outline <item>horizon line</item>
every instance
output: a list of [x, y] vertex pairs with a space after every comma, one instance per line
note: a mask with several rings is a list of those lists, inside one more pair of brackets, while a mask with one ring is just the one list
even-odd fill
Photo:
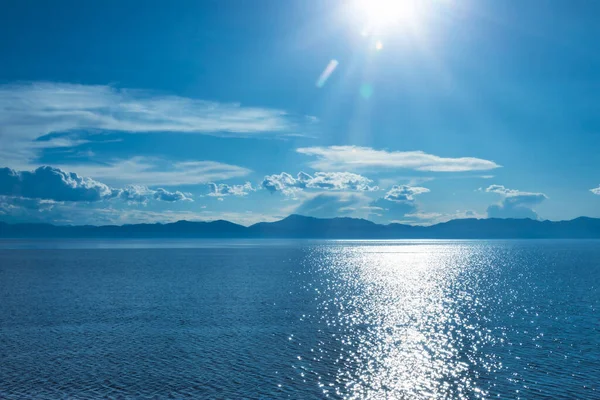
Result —
[[141, 225], [169, 225], [183, 222], [190, 223], [204, 223], [225, 222], [242, 227], [247, 228], [260, 224], [270, 224], [280, 222], [292, 217], [300, 217], [308, 219], [321, 220], [341, 220], [339, 219], [365, 221], [378, 226], [385, 226], [396, 225], [405, 226], [426, 228], [448, 223], [455, 221], [466, 221], [475, 220], [479, 221], [492, 220], [515, 221], [523, 221], [527, 220], [540, 223], [549, 222], [554, 223], [565, 222], [569, 222], [580, 219], [585, 219], [600, 220], [600, 218], [585, 216], [580, 216], [570, 219], [559, 220], [523, 218], [499, 218], [495, 217], [479, 218], [474, 217], [468, 218], [458, 218], [426, 225], [390, 222], [386, 224], [382, 223], [378, 223], [365, 218], [349, 217], [342, 216], [325, 218], [321, 217], [316, 217], [298, 214], [290, 214], [290, 215], [271, 221], [261, 221], [246, 225], [224, 219], [196, 220], [180, 220], [169, 222], [146, 222], [118, 224], [106, 224], [102, 225], [86, 224], [79, 225], [73, 224], [59, 224], [48, 222], [9, 222], [0, 220], [0, 224], [13, 225], [46, 225], [58, 227], [119, 227]]

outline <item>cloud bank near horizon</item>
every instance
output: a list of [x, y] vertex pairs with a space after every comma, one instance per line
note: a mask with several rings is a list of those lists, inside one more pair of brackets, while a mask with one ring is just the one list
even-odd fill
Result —
[[386, 192], [385, 196], [374, 201], [369, 204], [371, 211], [369, 215], [371, 219], [379, 222], [399, 220], [410, 214], [418, 212], [419, 206], [416, 200], [417, 196], [430, 192], [429, 188], [406, 185], [394, 185]]
[[490, 205], [487, 209], [488, 218], [523, 218], [538, 219], [538, 213], [532, 208], [540, 204], [549, 197], [542, 193], [526, 192], [507, 188], [502, 185], [490, 185], [484, 192], [498, 194], [502, 196], [502, 201], [498, 204]]
[[123, 188], [113, 188], [103, 183], [87, 177], [83, 177], [73, 172], [67, 172], [55, 167], [44, 166], [31, 171], [18, 171], [8, 168], [0, 168], [0, 196], [7, 197], [57, 202], [96, 202], [114, 199], [121, 199], [131, 203], [140, 203], [144, 204], [153, 199], [166, 202], [191, 201], [191, 195], [176, 191], [169, 191], [162, 188], [152, 189], [142, 185], [129, 185]]

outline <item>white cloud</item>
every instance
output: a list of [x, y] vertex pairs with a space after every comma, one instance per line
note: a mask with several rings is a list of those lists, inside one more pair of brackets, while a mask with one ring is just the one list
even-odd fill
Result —
[[369, 216], [369, 218], [378, 223], [386, 223], [403, 218], [406, 214], [417, 212], [417, 204], [413, 201], [391, 201], [384, 198], [379, 198], [369, 204], [371, 210]]
[[129, 185], [124, 188], [119, 190], [119, 198], [131, 203], [147, 204], [151, 199], [168, 202], [185, 201], [193, 201], [190, 194], [177, 191], [171, 192], [161, 188], [154, 190], [142, 185]]
[[179, 191], [171, 192], [166, 190], [162, 188], [157, 188], [153, 194], [153, 198], [157, 200], [169, 202], [184, 201], [193, 201], [190, 193], [183, 193]]
[[38, 83], [0, 85], [0, 140], [3, 144], [0, 157], [5, 160], [13, 160], [21, 163], [34, 157], [37, 149], [47, 146], [78, 146], [77, 140], [59, 143], [43, 142], [32, 145], [32, 141], [49, 133], [82, 130], [121, 131], [130, 133], [147, 132], [175, 132], [196, 134], [249, 136], [266, 135], [300, 135], [300, 127], [314, 122], [313, 118], [292, 116], [283, 111], [269, 108], [249, 107], [234, 103], [220, 103], [133, 89], [120, 89], [110, 86], [44, 82]]
[[105, 164], [84, 164], [60, 165], [61, 168], [75, 171], [80, 174], [98, 179], [152, 186], [173, 186], [202, 184], [217, 180], [224, 180], [248, 175], [251, 171], [242, 167], [211, 161], [187, 161], [171, 163], [163, 159], [151, 157], [134, 157], [129, 159], [112, 161]]
[[597, 188], [590, 189], [590, 190], [593, 194], [600, 195], [600, 186]]
[[422, 212], [421, 211], [407, 214], [403, 217], [407, 219], [400, 222], [405, 223], [409, 223], [415, 225], [431, 225], [457, 219], [475, 218], [480, 219], [487, 217], [485, 214], [481, 214], [471, 210], [462, 211], [458, 209], [456, 212], [450, 213]]
[[262, 187], [272, 193], [277, 192], [281, 192], [287, 196], [295, 197], [295, 194], [301, 189], [306, 187], [306, 181], [312, 178], [311, 176], [303, 172], [298, 173], [297, 178], [296, 178], [285, 172], [280, 173], [282, 174], [277, 174], [265, 176], [261, 184]]
[[231, 195], [236, 196], [245, 196], [252, 192], [257, 190], [251, 186], [251, 182], [247, 182], [242, 185], [236, 185], [218, 184], [211, 182], [208, 185], [209, 191], [208, 196], [216, 197], [220, 198]]
[[201, 208], [197, 211], [185, 210], [169, 210], [159, 211], [136, 208], [113, 208], [114, 203], [54, 203], [50, 204], [44, 203], [42, 208], [30, 201], [26, 203], [13, 198], [5, 202], [0, 195], [0, 214], [3, 220], [9, 222], [41, 222], [57, 224], [83, 225], [88, 224], [96, 225], [150, 223], [168, 223], [182, 220], [193, 221], [213, 221], [222, 219], [247, 226], [258, 222], [279, 220], [283, 217], [266, 214], [249, 212], [225, 212], [209, 210]]
[[500, 194], [507, 197], [521, 197], [526, 198], [524, 197], [533, 198], [548, 198], [545, 194], [541, 193], [525, 192], [513, 189], [509, 189], [502, 185], [491, 185], [484, 190], [489, 193], [495, 193]]
[[0, 214], [9, 214], [17, 208], [21, 208], [29, 210], [34, 210], [40, 212], [48, 211], [52, 209], [56, 204], [62, 204], [62, 202], [58, 202], [53, 200], [24, 198], [25, 197], [0, 195]]
[[379, 189], [377, 186], [371, 186], [372, 180], [357, 174], [346, 172], [317, 172], [312, 176], [303, 172], [299, 172], [296, 178], [287, 173], [283, 172], [280, 174], [265, 176], [261, 186], [271, 192], [281, 192], [288, 196], [295, 196], [300, 189], [312, 189], [345, 191], [375, 191]]
[[434, 212], [417, 212], [413, 213], [407, 214], [404, 216], [408, 218], [413, 218], [421, 220], [435, 220], [443, 216], [443, 214]]
[[379, 189], [377, 186], [371, 186], [372, 180], [360, 175], [348, 172], [316, 172], [312, 178], [307, 180], [305, 187], [319, 189], [341, 190], [364, 191], [375, 191]]
[[[43, 200], [58, 202], [96, 202], [118, 198], [125, 200], [131, 203], [146, 203], [152, 199], [169, 202], [182, 201], [191, 201], [190, 195], [178, 191], [172, 192], [159, 188], [155, 190], [142, 185], [130, 185], [122, 189], [111, 187], [103, 183], [87, 177], [83, 177], [73, 172], [67, 172], [55, 167], [46, 166], [30, 171], [17, 171], [7, 168], [0, 168], [0, 193], [5, 203], [8, 203], [7, 198]], [[37, 201], [38, 205], [47, 204]], [[19, 204], [25, 204], [21, 200]], [[16, 204], [13, 200], [11, 204]]]
[[0, 196], [0, 217], [3, 222], [53, 222], [52, 218], [48, 216], [52, 211], [55, 206], [62, 204], [53, 201], [7, 196]]
[[74, 173], [66, 172], [58, 168], [44, 166], [32, 171], [18, 171], [7, 168], [0, 168], [0, 195], [37, 199], [42, 199], [58, 201], [84, 201], [93, 202], [113, 198], [119, 196], [119, 191], [109, 187], [105, 184], [86, 177], [82, 177]]
[[431, 191], [428, 188], [405, 185], [395, 185], [390, 188], [383, 198], [380, 198], [370, 203], [372, 210], [369, 217], [378, 222], [388, 222], [396, 220], [405, 216], [408, 214], [417, 212], [418, 207], [414, 197]]
[[403, 168], [421, 171], [450, 172], [488, 170], [500, 167], [501, 166], [492, 161], [472, 157], [450, 158], [445, 158], [419, 151], [405, 151], [407, 152], [378, 150], [367, 147], [347, 146], [332, 146], [328, 147], [318, 147], [298, 148], [296, 152], [318, 158], [309, 164], [312, 168], [325, 170]]
[[33, 84], [7, 85], [0, 86], [0, 120], [3, 126], [2, 131], [16, 129], [31, 135], [40, 136], [53, 132], [64, 132], [79, 129], [94, 129], [133, 132], [178, 132], [212, 134], [220, 132], [243, 134], [283, 133], [295, 130], [293, 118], [285, 112], [268, 108], [244, 107], [237, 103], [225, 104], [183, 97], [165, 95], [144, 90], [128, 89], [118, 89], [110, 86], [55, 83], [35, 83]]
[[387, 192], [384, 198], [391, 201], [410, 201], [414, 200], [414, 197], [421, 194], [430, 192], [430, 190], [426, 188], [422, 187], [417, 187], [405, 185], [395, 185]]
[[500, 194], [503, 198], [499, 204], [490, 205], [487, 210], [488, 217], [493, 218], [525, 218], [538, 219], [538, 215], [532, 207], [541, 203], [548, 198], [544, 193], [526, 192], [507, 188], [502, 185], [490, 185], [484, 192]]

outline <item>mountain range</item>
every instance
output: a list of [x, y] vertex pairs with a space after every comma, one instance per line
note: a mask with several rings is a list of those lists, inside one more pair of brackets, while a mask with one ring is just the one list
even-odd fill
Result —
[[152, 224], [108, 225], [101, 226], [83, 225], [79, 226], [30, 223], [12, 224], [0, 222], [0, 238], [222, 238], [294, 238], [317, 239], [491, 239], [514, 238], [600, 238], [600, 219], [581, 217], [567, 221], [540, 221], [528, 219], [458, 219], [429, 226], [415, 226], [395, 223], [382, 225], [363, 219], [347, 218], [322, 219], [297, 215], [291, 215], [279, 221], [258, 223], [247, 227], [223, 220], [204, 222], [181, 221], [164, 224], [157, 223]]

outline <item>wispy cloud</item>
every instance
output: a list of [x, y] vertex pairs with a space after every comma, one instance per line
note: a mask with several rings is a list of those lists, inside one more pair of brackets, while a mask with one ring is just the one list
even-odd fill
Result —
[[424, 212], [420, 211], [407, 214], [403, 216], [407, 219], [396, 222], [403, 223], [408, 223], [414, 225], [422, 225], [426, 226], [449, 221], [456, 219], [477, 218], [479, 219], [486, 218], [486, 214], [481, 214], [471, 210], [462, 211], [458, 209], [456, 212], [450, 213]]
[[548, 197], [542, 193], [528, 192], [506, 188], [505, 186], [501, 185], [491, 185], [484, 190], [489, 193], [495, 193], [500, 194], [506, 197], [516, 197], [533, 199], [546, 198]]
[[35, 83], [0, 85], [0, 140], [4, 145], [0, 155], [4, 159], [28, 159], [34, 156], [36, 149], [51, 146], [74, 146], [81, 143], [74, 139], [69, 142], [31, 144], [32, 141], [47, 134], [58, 132], [72, 132], [78, 130], [120, 131], [129, 133], [150, 132], [174, 132], [196, 134], [248, 136], [283, 135], [298, 135], [302, 133], [302, 127], [315, 121], [312, 117], [294, 116], [277, 109], [243, 106], [236, 103], [220, 103], [135, 89], [121, 89], [104, 85], [86, 85], [62, 83], [43, 82]]
[[370, 198], [361, 193], [333, 192], [321, 193], [309, 197], [300, 204], [293, 212], [297, 214], [322, 218], [329, 218], [346, 216], [361, 217], [361, 213], [366, 215], [363, 209], [368, 203]]
[[145, 208], [115, 208], [113, 203], [54, 203], [35, 201], [13, 198], [5, 200], [0, 195], [0, 215], [5, 222], [42, 222], [60, 224], [82, 225], [86, 224], [99, 225], [115, 224], [117, 225], [139, 223], [168, 223], [182, 220], [193, 221], [210, 221], [222, 219], [248, 226], [257, 222], [278, 220], [282, 218], [282, 216], [251, 212], [233, 212], [202, 209], [196, 210], [152, 210]]
[[330, 170], [354, 170], [400, 168], [411, 169], [421, 171], [444, 172], [454, 172], [487, 170], [502, 167], [492, 161], [472, 157], [446, 158], [419, 151], [406, 151], [408, 152], [379, 150], [367, 147], [347, 146], [332, 146], [328, 147], [316, 147], [298, 148], [296, 152], [317, 158], [309, 165], [315, 169]]
[[242, 167], [211, 161], [183, 161], [172, 163], [164, 159], [153, 157], [134, 157], [126, 160], [115, 160], [102, 164], [83, 164], [61, 165], [59, 167], [73, 171], [85, 176], [117, 182], [150, 186], [173, 186], [203, 184], [214, 181], [246, 176], [252, 171]]
[[591, 192], [596, 195], [600, 195], [600, 186], [597, 188], [590, 189]]

